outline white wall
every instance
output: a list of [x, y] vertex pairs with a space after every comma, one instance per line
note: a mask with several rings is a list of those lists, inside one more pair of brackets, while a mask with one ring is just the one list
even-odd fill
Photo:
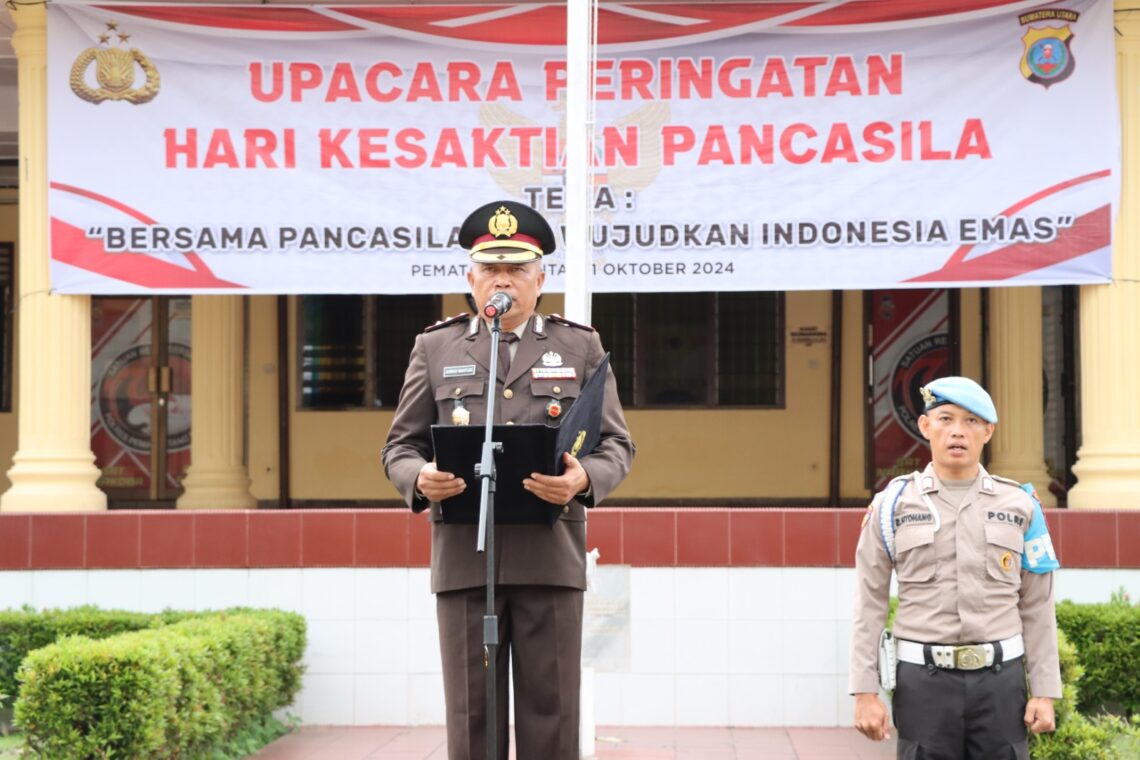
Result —
[[[594, 632], [585, 647], [596, 668], [594, 697], [597, 725], [830, 726], [849, 725], [852, 706], [846, 690], [853, 570], [841, 568], [633, 568], [603, 565], [599, 570], [599, 593], [587, 594], [587, 626]], [[426, 569], [292, 569], [0, 571], [0, 607], [67, 607], [90, 603], [103, 607], [156, 612], [164, 608], [214, 609], [238, 605], [274, 607], [304, 613], [310, 627], [304, 684], [293, 711], [307, 724], [436, 725], [444, 721], [435, 606]], [[1121, 586], [1140, 600], [1140, 570], [1065, 569], [1058, 574], [1058, 598], [1084, 602], [1103, 602]]]

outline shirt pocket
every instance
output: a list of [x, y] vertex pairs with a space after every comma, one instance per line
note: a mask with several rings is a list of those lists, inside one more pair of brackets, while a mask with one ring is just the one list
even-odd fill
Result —
[[900, 582], [921, 583], [933, 581], [937, 574], [938, 562], [934, 544], [935, 533], [932, 525], [911, 525], [901, 527], [897, 532], [895, 538], [896, 560], [896, 574]]
[[485, 395], [486, 382], [484, 378], [473, 377], [458, 379], [438, 385], [435, 389], [435, 400], [437, 404], [439, 420], [441, 424], [451, 424], [453, 412], [459, 401], [471, 414], [470, 424], [481, 424], [485, 417], [486, 404]]
[[1024, 544], [1024, 536], [1019, 528], [1015, 526], [995, 524], [985, 524], [986, 560], [988, 575], [993, 579], [1006, 583], [1014, 584], [1020, 582], [1022, 555]]
[[[532, 397], [540, 401], [535, 407], [543, 413], [543, 418], [547, 423], [556, 425], [560, 423], [580, 393], [580, 386], [578, 380], [550, 379], [539, 379], [531, 378], [530, 383], [530, 389]], [[550, 413], [552, 409], [550, 402], [558, 402], [557, 416], [552, 417]]]

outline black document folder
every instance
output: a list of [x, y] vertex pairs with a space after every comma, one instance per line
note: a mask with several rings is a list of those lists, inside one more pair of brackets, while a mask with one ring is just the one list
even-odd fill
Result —
[[[495, 454], [496, 470], [495, 524], [555, 524], [562, 512], [562, 506], [545, 502], [523, 488], [522, 481], [533, 473], [560, 475], [564, 471], [563, 452], [579, 457], [587, 455], [599, 441], [606, 378], [609, 364], [608, 353], [581, 390], [558, 428], [543, 424], [493, 425], [492, 440], [503, 444], [502, 451]], [[484, 424], [467, 426], [433, 425], [431, 429], [437, 469], [463, 478], [468, 485], [464, 492], [441, 503], [444, 523], [478, 523], [482, 483], [475, 473], [475, 466], [480, 462], [485, 434]]]

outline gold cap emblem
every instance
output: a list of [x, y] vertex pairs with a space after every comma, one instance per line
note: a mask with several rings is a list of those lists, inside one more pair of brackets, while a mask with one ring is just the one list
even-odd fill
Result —
[[489, 220], [488, 227], [490, 233], [496, 237], [511, 237], [518, 231], [518, 220], [506, 206], [500, 206]]
[[936, 401], [936, 397], [934, 395], [925, 385], [920, 388], [920, 393], [923, 399], [924, 403], [928, 405], [933, 403]]

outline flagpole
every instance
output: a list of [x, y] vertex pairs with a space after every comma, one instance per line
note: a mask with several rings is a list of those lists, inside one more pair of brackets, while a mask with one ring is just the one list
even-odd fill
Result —
[[[567, 78], [565, 172], [566, 215], [565, 220], [565, 313], [568, 318], [584, 324], [591, 324], [591, 271], [593, 258], [592, 235], [593, 172], [592, 165], [595, 118], [592, 79], [593, 64], [596, 59], [597, 0], [567, 0]], [[593, 668], [583, 665], [580, 677], [580, 733], [579, 756], [585, 758], [594, 757], [595, 733]]]
[[594, 113], [590, 72], [596, 52], [596, 4], [591, 0], [567, 0], [567, 79], [565, 167], [566, 214], [565, 219], [565, 314], [570, 319], [587, 324], [591, 321], [592, 214], [592, 164], [594, 125]]

